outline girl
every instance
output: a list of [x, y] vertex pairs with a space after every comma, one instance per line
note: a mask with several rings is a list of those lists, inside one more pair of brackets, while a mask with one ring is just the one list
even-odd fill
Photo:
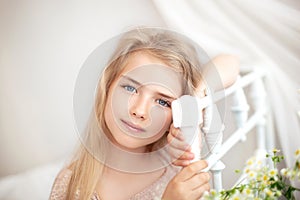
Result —
[[[91, 199], [95, 200], [142, 199], [199, 199], [205, 191], [209, 190], [209, 173], [198, 173], [207, 166], [205, 161], [199, 161], [189, 164], [189, 160], [193, 159], [193, 155], [185, 142], [180, 131], [172, 126], [171, 102], [184, 94], [203, 96], [204, 82], [202, 75], [209, 76], [210, 70], [201, 70], [201, 64], [195, 48], [189, 41], [182, 37], [169, 31], [149, 28], [131, 30], [123, 35], [115, 52], [103, 73], [99, 83], [94, 109], [88, 124], [84, 140], [73, 159], [58, 175], [53, 186], [50, 199]], [[234, 82], [238, 72], [236, 60], [232, 57], [223, 55], [214, 59], [213, 63], [221, 74], [222, 83], [227, 86]], [[167, 149], [173, 156], [171, 160], [165, 153]]]

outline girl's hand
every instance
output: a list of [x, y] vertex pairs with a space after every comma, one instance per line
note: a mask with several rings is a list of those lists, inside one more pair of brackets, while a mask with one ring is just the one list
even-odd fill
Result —
[[207, 165], [206, 161], [202, 160], [193, 163], [186, 167], [185, 167], [170, 181], [165, 190], [162, 199], [165, 200], [194, 200], [198, 199], [202, 196], [204, 192], [209, 190], [210, 189], [209, 182], [210, 177], [209, 173], [205, 172], [199, 172], [202, 170], [207, 167]]
[[185, 139], [179, 128], [176, 128], [171, 124], [168, 136], [167, 135], [167, 140], [170, 145], [169, 152], [171, 156], [172, 162], [175, 165], [184, 167], [189, 165], [191, 160], [193, 160], [194, 156], [195, 155], [191, 152], [191, 148], [190, 146], [186, 141], [185, 143]]

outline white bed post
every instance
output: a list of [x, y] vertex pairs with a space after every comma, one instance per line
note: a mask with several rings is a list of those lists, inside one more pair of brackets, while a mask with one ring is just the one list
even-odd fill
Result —
[[252, 98], [253, 106], [255, 111], [261, 111], [264, 113], [260, 120], [259, 121], [256, 126], [257, 142], [257, 148], [255, 154], [255, 156], [259, 159], [260, 159], [264, 160], [267, 152], [266, 143], [266, 115], [267, 108], [266, 101], [266, 92], [261, 77], [260, 77], [254, 81], [251, 85], [251, 90], [250, 97]]
[[[237, 88], [233, 94], [232, 95], [232, 105], [231, 109], [232, 113], [233, 113], [237, 128], [241, 130], [243, 129], [243, 128], [246, 124], [248, 119], [249, 105], [247, 101], [247, 99], [243, 89], [240, 83], [241, 79], [241, 77], [239, 77], [236, 83], [237, 87]], [[245, 142], [247, 139], [246, 135], [247, 133], [246, 131], [239, 139], [240, 141]], [[244, 178], [245, 177], [241, 176], [237, 183], [240, 183]]]
[[[210, 155], [218, 154], [221, 146], [223, 137], [224, 125], [222, 121], [216, 105], [216, 104], [212, 103], [212, 104], [205, 108], [204, 121], [204, 126], [202, 129], [203, 134], [204, 132], [206, 143], [208, 144], [209, 152], [210, 150]], [[222, 182], [222, 171], [225, 167], [224, 163], [220, 160], [218, 160], [210, 169], [210, 170], [212, 174], [213, 187], [216, 191], [220, 191], [223, 189]]]
[[221, 191], [223, 189], [222, 182], [222, 172], [225, 168], [225, 164], [220, 160], [209, 170], [212, 172], [213, 177], [212, 181], [213, 179], [213, 185], [215, 190], [217, 191]]
[[[240, 78], [239, 77], [237, 84], [239, 88], [234, 92], [232, 96], [232, 100], [233, 100], [231, 109], [233, 113], [235, 118], [236, 124], [238, 128], [242, 128], [243, 126], [247, 121], [248, 117], [249, 105], [248, 105], [246, 97], [242, 87], [240, 86], [239, 85]], [[245, 141], [246, 139], [246, 135], [240, 140]]]

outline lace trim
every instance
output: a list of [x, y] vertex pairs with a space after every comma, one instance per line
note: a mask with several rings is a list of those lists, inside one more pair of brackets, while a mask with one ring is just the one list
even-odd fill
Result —
[[[150, 185], [140, 192], [139, 192], [132, 196], [129, 200], [147, 200], [160, 199], [168, 183], [178, 171], [180, 169], [170, 166], [166, 168], [163, 174], [155, 181]], [[64, 200], [66, 197], [67, 187], [71, 177], [72, 171], [68, 169], [64, 169], [57, 177], [55, 181], [51, 192], [50, 199], [51, 200]], [[100, 196], [95, 192], [94, 193], [91, 199], [92, 200], [101, 200]]]

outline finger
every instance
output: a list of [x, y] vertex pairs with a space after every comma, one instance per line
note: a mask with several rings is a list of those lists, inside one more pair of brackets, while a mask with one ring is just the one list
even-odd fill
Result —
[[170, 145], [168, 149], [169, 153], [173, 159], [186, 160], [190, 160], [194, 159], [195, 156], [194, 153], [193, 153], [189, 151], [184, 151], [176, 148]]
[[173, 130], [176, 128], [171, 128], [169, 134], [167, 135], [167, 139], [168, 143], [172, 145], [174, 147], [178, 149], [184, 150], [187, 151], [191, 151], [191, 145], [186, 142], [185, 141], [181, 136], [178, 137], [178, 135], [183, 135], [182, 134], [179, 130]]
[[200, 173], [202, 169], [206, 168], [208, 165], [206, 161], [204, 160], [200, 160], [195, 162], [194, 162], [189, 165], [186, 167], [185, 167], [176, 175], [178, 180], [183, 181], [185, 181], [191, 178], [196, 174]]
[[173, 137], [172, 139], [171, 135], [168, 139], [168, 143], [173, 147], [177, 149], [179, 149], [185, 151], [191, 151], [191, 146], [187, 143], [181, 140], [177, 140], [179, 139]]
[[202, 173], [199, 173], [195, 175], [191, 178], [186, 181], [187, 187], [192, 189], [193, 190], [194, 190], [202, 186], [203, 185], [208, 183], [210, 179], [210, 177], [209, 173], [205, 172], [200, 172]]
[[193, 190], [191, 194], [190, 193], [190, 198], [193, 199], [199, 199], [203, 196], [206, 191], [209, 192], [210, 188], [210, 187], [209, 183], [205, 183], [207, 184], [202, 185], [199, 187]]
[[178, 159], [172, 162], [172, 164], [176, 166], [183, 167], [185, 167], [189, 165], [190, 164], [190, 160], [178, 160]]
[[185, 137], [184, 136], [179, 128], [175, 128], [173, 124], [173, 122], [170, 127], [170, 131], [172, 135], [176, 138], [177, 138], [182, 141], [185, 141]]
[[173, 160], [179, 159], [185, 152], [183, 150], [177, 149], [171, 146], [169, 146], [168, 151], [170, 155]]

